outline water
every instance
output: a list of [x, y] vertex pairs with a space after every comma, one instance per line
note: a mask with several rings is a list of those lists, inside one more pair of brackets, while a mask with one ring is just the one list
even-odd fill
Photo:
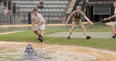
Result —
[[48, 57], [44, 57], [47, 56], [47, 55], [43, 53], [39, 53], [34, 50], [31, 44], [28, 44], [28, 45], [25, 51], [23, 56], [22, 57], [20, 61], [46, 61], [48, 59], [52, 59]]
[[18, 46], [12, 47], [7, 47], [9, 46], [4, 47], [0, 47], [0, 61], [98, 61], [96, 60], [97, 58], [97, 57], [85, 55], [79, 54], [68, 52], [58, 51], [54, 50], [50, 50], [43, 48], [44, 49], [36, 48], [32, 48], [31, 44], [30, 46], [29, 44], [25, 50], [25, 47], [16, 47]]
[[[33, 30], [35, 28], [31, 27], [12, 27], [6, 28], [8, 27], [4, 28], [0, 28], [0, 33], [7, 32], [15, 31], [26, 30]], [[72, 27], [70, 26], [47, 26], [46, 29], [70, 29]]]
[[34, 28], [30, 27], [11, 27], [9, 28], [0, 28], [0, 33], [7, 32], [15, 31], [26, 30], [30, 30]]

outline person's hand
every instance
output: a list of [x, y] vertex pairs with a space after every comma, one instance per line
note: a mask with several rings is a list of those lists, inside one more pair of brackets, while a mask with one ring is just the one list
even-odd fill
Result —
[[67, 25], [67, 23], [64, 24]]
[[91, 23], [90, 21], [90, 25], [93, 25], [92, 21]]
[[34, 26], [34, 23], [32, 23], [32, 26]]
[[107, 18], [109, 19], [113, 18], [111, 17]]
[[38, 26], [33, 26], [37, 29]]
[[69, 23], [67, 22], [64, 24], [67, 25]]

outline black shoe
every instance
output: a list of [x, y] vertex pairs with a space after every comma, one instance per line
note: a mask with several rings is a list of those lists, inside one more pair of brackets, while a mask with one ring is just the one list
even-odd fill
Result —
[[38, 40], [40, 39], [41, 35], [39, 35]]
[[92, 36], [87, 36], [86, 39], [90, 39], [91, 37]]
[[42, 43], [43, 41], [43, 37], [41, 37], [39, 38]]
[[116, 39], [116, 36], [112, 36], [111, 39]]
[[38, 36], [41, 37], [41, 35]]
[[116, 38], [116, 33], [115, 36]]
[[39, 35], [38, 40], [40, 39], [41, 35]]
[[71, 37], [66, 38], [69, 40], [70, 38]]
[[39, 37], [38, 40], [41, 40], [39, 41], [43, 42], [43, 37]]

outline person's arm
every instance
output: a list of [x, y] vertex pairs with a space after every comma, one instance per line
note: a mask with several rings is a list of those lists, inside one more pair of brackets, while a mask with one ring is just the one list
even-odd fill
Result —
[[32, 26], [34, 26], [37, 30], [37, 28], [34, 24], [34, 17], [32, 17]]
[[92, 25], [94, 24], [89, 20], [90, 19], [86, 17], [88, 16], [84, 16], [85, 19]]
[[37, 26], [33, 26], [36, 28], [42, 24], [44, 23], [42, 22], [40, 22]]
[[44, 6], [44, 1], [43, 4], [42, 6]]
[[41, 22], [36, 26], [39, 26], [44, 23], [42, 22]]
[[39, 6], [41, 6], [41, 2], [40, 1]]
[[44, 5], [45, 4], [41, 5], [44, 6]]
[[109, 19], [111, 19], [116, 17], [116, 14], [114, 14], [114, 15], [108, 18]]
[[68, 22], [73, 15], [74, 17], [75, 11], [73, 11], [68, 17], [68, 18], [65, 24], [66, 24], [67, 26]]
[[34, 26], [34, 17], [32, 17], [32, 26]]
[[37, 26], [39, 26], [44, 23], [43, 19], [44, 20], [42, 15], [40, 15], [39, 17], [38, 15], [40, 22]]
[[67, 25], [69, 20], [71, 17], [71, 16], [70, 14], [65, 24]]

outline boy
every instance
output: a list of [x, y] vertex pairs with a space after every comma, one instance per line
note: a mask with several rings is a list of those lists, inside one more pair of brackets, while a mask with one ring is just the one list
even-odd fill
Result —
[[86, 37], [86, 39], [90, 39], [91, 37], [92, 36], [87, 36], [86, 29], [85, 29], [83, 24], [82, 23], [81, 18], [84, 17], [92, 26], [93, 24], [86, 16], [81, 10], [81, 6], [77, 6], [76, 9], [76, 11], [73, 11], [69, 16], [66, 22], [66, 26], [68, 22], [71, 17], [72, 16], [73, 16], [72, 27], [70, 30], [69, 35], [67, 39], [70, 39], [70, 37], [73, 31], [77, 26], [78, 24], [79, 28], [81, 28], [82, 29], [84, 34]]

